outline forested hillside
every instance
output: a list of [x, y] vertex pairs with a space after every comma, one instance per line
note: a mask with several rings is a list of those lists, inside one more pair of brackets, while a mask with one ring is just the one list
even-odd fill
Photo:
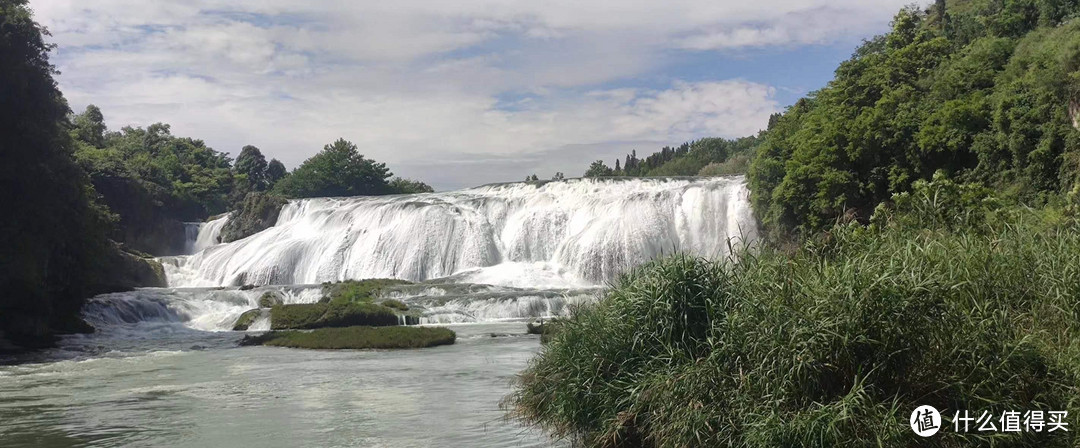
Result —
[[1080, 92], [1080, 22], [1074, 19], [1080, 8], [1077, 2], [1050, 0], [957, 0], [940, 9], [941, 1], [926, 10], [905, 8], [894, 19], [892, 32], [866, 41], [849, 60], [841, 64], [832, 83], [791, 106], [764, 137], [749, 172], [755, 209], [765, 225], [781, 229], [821, 230], [845, 215], [865, 222], [877, 206], [896, 193], [909, 191], [914, 181], [931, 178], [937, 170], [959, 182], [981, 182], [1021, 202], [1036, 205], [1075, 187], [1080, 165], [1080, 134], [1073, 128]]
[[673, 147], [664, 147], [659, 151], [642, 158], [638, 158], [636, 150], [626, 156], [624, 160], [615, 160], [613, 167], [600, 160], [593, 162], [584, 173], [583, 177], [629, 176], [634, 177], [663, 176], [690, 176], [701, 175], [708, 176], [745, 173], [754, 147], [758, 144], [760, 138], [753, 136], [730, 140], [721, 138], [704, 138]]
[[34, 22], [23, 0], [0, 0], [0, 61], [4, 62], [0, 75], [0, 177], [0, 203], [4, 216], [0, 223], [0, 352], [11, 349], [13, 343], [22, 347], [49, 345], [54, 332], [86, 331], [86, 325], [77, 316], [85, 297], [96, 293], [155, 282], [155, 272], [150, 265], [117, 249], [106, 237], [112, 218], [106, 208], [94, 200], [96, 194], [87, 176], [72, 159], [74, 144], [68, 133], [68, 107], [53, 78], [54, 70], [48, 60], [49, 45], [42, 39], [42, 29]]

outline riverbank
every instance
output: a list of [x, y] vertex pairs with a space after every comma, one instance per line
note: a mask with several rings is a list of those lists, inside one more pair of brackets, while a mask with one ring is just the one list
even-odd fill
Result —
[[[654, 262], [627, 273], [597, 306], [583, 308], [561, 323], [560, 331], [518, 379], [518, 389], [506, 403], [519, 418], [590, 446], [910, 446], [920, 441], [906, 424], [910, 414], [918, 405], [933, 405], [949, 418], [957, 411], [1068, 410], [1070, 424], [1075, 427], [1080, 377], [1080, 225], [1054, 211], [1030, 212], [1011, 210], [994, 222], [952, 230], [895, 225], [842, 225], [790, 252], [768, 247], [728, 265], [681, 256]], [[1074, 433], [955, 432], [950, 428], [934, 437], [935, 446], [971, 446], [994, 441], [1011, 446], [1074, 446]]]

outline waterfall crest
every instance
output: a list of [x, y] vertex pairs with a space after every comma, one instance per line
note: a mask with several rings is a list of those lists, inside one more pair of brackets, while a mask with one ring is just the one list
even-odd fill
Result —
[[[711, 258], [727, 256], [731, 242], [733, 246], [756, 237], [756, 225], [751, 213], [745, 180], [741, 177], [715, 178], [619, 179], [577, 179], [539, 184], [518, 183], [491, 185], [452, 192], [371, 197], [317, 198], [291, 201], [283, 208], [275, 226], [244, 239], [225, 244], [201, 246], [195, 255], [179, 258], [167, 268], [170, 286], [219, 286], [287, 284], [311, 284], [348, 279], [395, 278], [417, 281], [453, 276], [457, 281], [523, 287], [583, 287], [600, 285], [629, 268], [666, 253], [681, 251]], [[219, 232], [226, 217], [202, 225], [198, 239], [216, 240], [211, 231]]]

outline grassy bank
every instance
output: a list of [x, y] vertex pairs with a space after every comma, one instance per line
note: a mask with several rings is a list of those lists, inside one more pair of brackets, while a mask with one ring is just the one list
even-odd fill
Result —
[[[598, 305], [577, 310], [522, 374], [506, 404], [517, 417], [567, 437], [582, 439], [588, 446], [965, 446], [1076, 446], [1074, 433], [954, 432], [951, 420], [957, 410], [993, 412], [996, 420], [1004, 410], [1068, 410], [1071, 429], [1080, 410], [1080, 230], [1068, 221], [1020, 213], [989, 225], [958, 230], [922, 230], [907, 226], [842, 226], [790, 253], [766, 248], [731, 265], [678, 256], [654, 262], [624, 275]], [[937, 407], [945, 418], [943, 431], [929, 440], [918, 438], [907, 425], [911, 411], [922, 403]]]
[[273, 331], [257, 336], [246, 337], [240, 344], [245, 345], [262, 345], [314, 349], [395, 349], [420, 348], [454, 344], [457, 335], [449, 329], [433, 327], [378, 327], [354, 326], [342, 328], [325, 328], [308, 331]]

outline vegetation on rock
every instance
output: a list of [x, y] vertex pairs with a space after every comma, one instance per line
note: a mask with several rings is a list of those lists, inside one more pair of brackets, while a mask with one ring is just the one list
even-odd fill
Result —
[[274, 306], [283, 304], [284, 302], [283, 298], [279, 292], [275, 291], [265, 291], [260, 297], [258, 303], [259, 307], [264, 308], [269, 308]]
[[236, 211], [232, 213], [221, 230], [220, 236], [221, 242], [226, 243], [245, 238], [273, 226], [276, 222], [281, 209], [288, 202], [285, 198], [272, 193], [255, 191], [247, 194], [240, 203]]
[[326, 327], [342, 327], [362, 325], [367, 326], [389, 326], [398, 325], [399, 321], [398, 315], [391, 309], [384, 306], [370, 303], [331, 302], [333, 303], [291, 304], [274, 306], [271, 310], [271, 326], [272, 330], [287, 329], [310, 329]]
[[253, 309], [245, 312], [238, 318], [233, 327], [233, 331], [247, 331], [253, 323], [254, 324], [259, 319], [263, 317], [267, 317], [268, 313], [263, 309]]
[[394, 309], [400, 311], [408, 311], [410, 307], [403, 302], [399, 300], [393, 299], [383, 300], [380, 304], [386, 307]]
[[274, 331], [256, 336], [247, 336], [241, 341], [241, 345], [262, 345], [314, 349], [405, 349], [430, 347], [454, 344], [457, 335], [449, 329], [436, 327], [379, 327], [353, 326], [342, 328], [326, 328], [309, 331]]
[[323, 297], [319, 302], [328, 303], [372, 303], [379, 295], [384, 288], [394, 286], [411, 284], [411, 282], [397, 279], [366, 279], [364, 280], [349, 280], [338, 282], [327, 282], [322, 285]]

